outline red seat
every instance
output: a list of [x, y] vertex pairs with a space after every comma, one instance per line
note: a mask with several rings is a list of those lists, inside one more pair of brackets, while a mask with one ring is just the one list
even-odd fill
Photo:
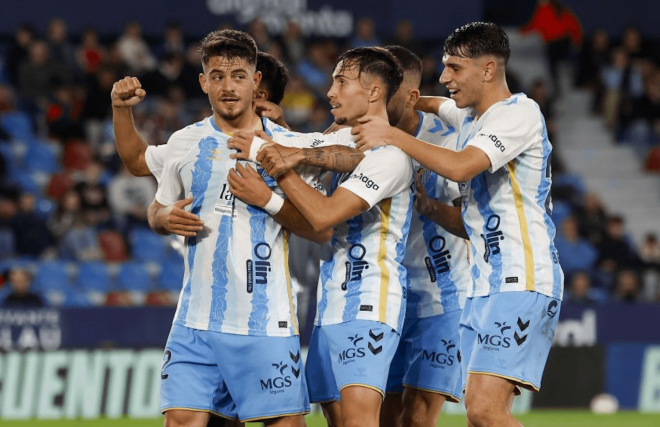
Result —
[[65, 168], [83, 171], [88, 167], [92, 157], [92, 151], [89, 145], [79, 141], [72, 141], [66, 145], [63, 158], [63, 163]]
[[654, 147], [649, 150], [647, 157], [645, 166], [648, 171], [656, 172], [660, 173], [660, 147]]
[[115, 231], [104, 231], [99, 234], [99, 244], [104, 255], [104, 260], [108, 262], [124, 262], [128, 257], [127, 246], [123, 237]]

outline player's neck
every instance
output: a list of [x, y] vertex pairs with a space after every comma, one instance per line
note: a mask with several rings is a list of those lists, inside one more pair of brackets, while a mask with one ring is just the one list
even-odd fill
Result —
[[419, 125], [420, 118], [418, 113], [414, 108], [406, 109], [400, 120], [397, 122], [396, 127], [401, 130], [409, 134], [414, 136]]
[[512, 95], [505, 83], [504, 84], [485, 92], [479, 103], [474, 106], [474, 110], [475, 110], [477, 114], [477, 118], [481, 117], [491, 106], [510, 97]]
[[217, 126], [224, 133], [232, 135], [239, 131], [245, 131], [262, 130], [263, 128], [261, 118], [252, 111], [254, 110], [250, 109], [243, 114], [235, 119], [229, 120], [224, 119], [217, 114], [214, 114], [214, 119]]
[[371, 102], [368, 106], [367, 113], [365, 114], [370, 115], [377, 116], [383, 118], [387, 121], [388, 121], [388, 117], [387, 113], [386, 104], [382, 102]]

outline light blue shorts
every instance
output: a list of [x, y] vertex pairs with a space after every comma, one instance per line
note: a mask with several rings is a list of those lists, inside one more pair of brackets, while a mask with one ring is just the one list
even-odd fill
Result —
[[437, 393], [445, 395], [448, 401], [459, 402], [462, 393], [461, 372], [458, 354], [459, 350], [459, 324], [462, 311], [457, 310], [452, 312], [431, 317], [418, 319], [413, 317], [405, 319], [399, 345], [391, 364], [387, 385], [387, 392], [401, 393], [404, 386]]
[[374, 389], [384, 395], [389, 367], [399, 341], [399, 335], [390, 326], [376, 321], [356, 320], [340, 324], [320, 326], [315, 326], [312, 333], [305, 369], [311, 402], [340, 401], [340, 391], [347, 386], [355, 385]]
[[463, 358], [462, 369], [464, 388], [467, 381], [467, 373], [485, 373], [505, 378], [522, 387], [535, 391], [540, 389], [542, 375], [552, 343], [559, 316], [561, 301], [536, 292], [504, 292], [482, 297], [467, 298], [460, 324], [460, 347]]
[[242, 421], [248, 421], [308, 413], [310, 408], [302, 365], [298, 336], [286, 337], [257, 337], [191, 329], [173, 324], [166, 346], [161, 376], [161, 410], [184, 409], [209, 412], [231, 419], [238, 417]]

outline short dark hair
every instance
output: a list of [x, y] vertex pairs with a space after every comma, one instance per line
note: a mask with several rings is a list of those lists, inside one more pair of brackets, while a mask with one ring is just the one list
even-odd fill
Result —
[[223, 30], [216, 30], [206, 35], [200, 44], [199, 51], [202, 63], [206, 65], [212, 57], [223, 57], [227, 59], [242, 59], [251, 65], [256, 65], [257, 59], [257, 45], [253, 38], [247, 33], [236, 30], [227, 29]]
[[503, 30], [493, 23], [479, 22], [472, 22], [457, 29], [447, 38], [444, 44], [444, 54], [454, 56], [469, 58], [474, 58], [489, 54], [503, 59], [506, 66], [510, 55], [509, 38]]
[[351, 49], [339, 56], [337, 63], [342, 63], [342, 69], [350, 69], [357, 66], [358, 72], [358, 78], [364, 73], [379, 77], [385, 85], [386, 89], [386, 102], [389, 102], [394, 93], [396, 93], [403, 79], [403, 71], [398, 61], [394, 55], [387, 50], [381, 47], [362, 47]]
[[261, 72], [262, 76], [260, 86], [264, 86], [269, 93], [269, 97], [268, 101], [278, 104], [283, 100], [284, 92], [289, 80], [289, 75], [288, 71], [280, 60], [274, 56], [265, 52], [259, 51], [258, 54], [256, 66], [256, 70]]
[[397, 45], [390, 45], [383, 47], [396, 57], [404, 73], [413, 73], [418, 76], [421, 82], [422, 68], [422, 61], [415, 53], [404, 47]]

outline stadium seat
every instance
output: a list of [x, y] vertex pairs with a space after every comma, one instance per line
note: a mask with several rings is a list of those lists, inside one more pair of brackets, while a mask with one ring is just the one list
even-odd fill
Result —
[[72, 141], [67, 144], [64, 151], [63, 160], [63, 164], [66, 169], [70, 169], [84, 171], [88, 166], [92, 157], [92, 151], [89, 145], [79, 141]]
[[122, 235], [121, 235], [115, 231], [109, 230], [99, 233], [99, 244], [104, 255], [104, 260], [107, 262], [123, 262], [128, 258], [128, 254], [126, 244]]
[[36, 172], [42, 172], [48, 174], [54, 173], [60, 169], [60, 165], [54, 150], [48, 143], [39, 142], [29, 146], [24, 156], [23, 161], [24, 165], [30, 170]]
[[13, 111], [11, 112], [6, 112], [0, 115], [0, 123], [6, 132], [10, 134], [12, 138], [23, 141], [27, 141], [33, 138], [34, 134], [33, 134], [31, 122], [27, 114], [19, 111]]
[[184, 263], [180, 256], [178, 262], [173, 260], [169, 260], [162, 265], [161, 271], [158, 280], [158, 288], [169, 291], [180, 291], [182, 287], [182, 281], [184, 273]]
[[145, 292], [151, 289], [152, 280], [146, 267], [142, 263], [132, 262], [126, 262], [120, 265], [116, 280], [117, 289], [121, 290]]
[[76, 292], [78, 295], [76, 301], [83, 295], [90, 305], [102, 305], [105, 303], [106, 295], [110, 290], [112, 282], [110, 271], [105, 263], [96, 261], [82, 263], [79, 265], [78, 274], [76, 280]]
[[131, 232], [130, 237], [131, 253], [133, 258], [138, 261], [147, 262], [162, 262], [166, 257], [166, 252], [168, 245], [166, 238], [153, 232], [152, 230], [144, 228], [136, 228]]
[[73, 182], [71, 178], [68, 173], [64, 172], [60, 172], [54, 174], [51, 176], [45, 191], [47, 196], [54, 199], [59, 199], [67, 190], [73, 186]]
[[52, 290], [66, 291], [71, 288], [71, 281], [72, 271], [76, 268], [73, 264], [57, 261], [40, 262], [33, 280], [32, 287], [34, 291], [45, 293]]
[[11, 229], [2, 228], [0, 231], [0, 260], [11, 259], [15, 254], [15, 238], [13, 233]]

